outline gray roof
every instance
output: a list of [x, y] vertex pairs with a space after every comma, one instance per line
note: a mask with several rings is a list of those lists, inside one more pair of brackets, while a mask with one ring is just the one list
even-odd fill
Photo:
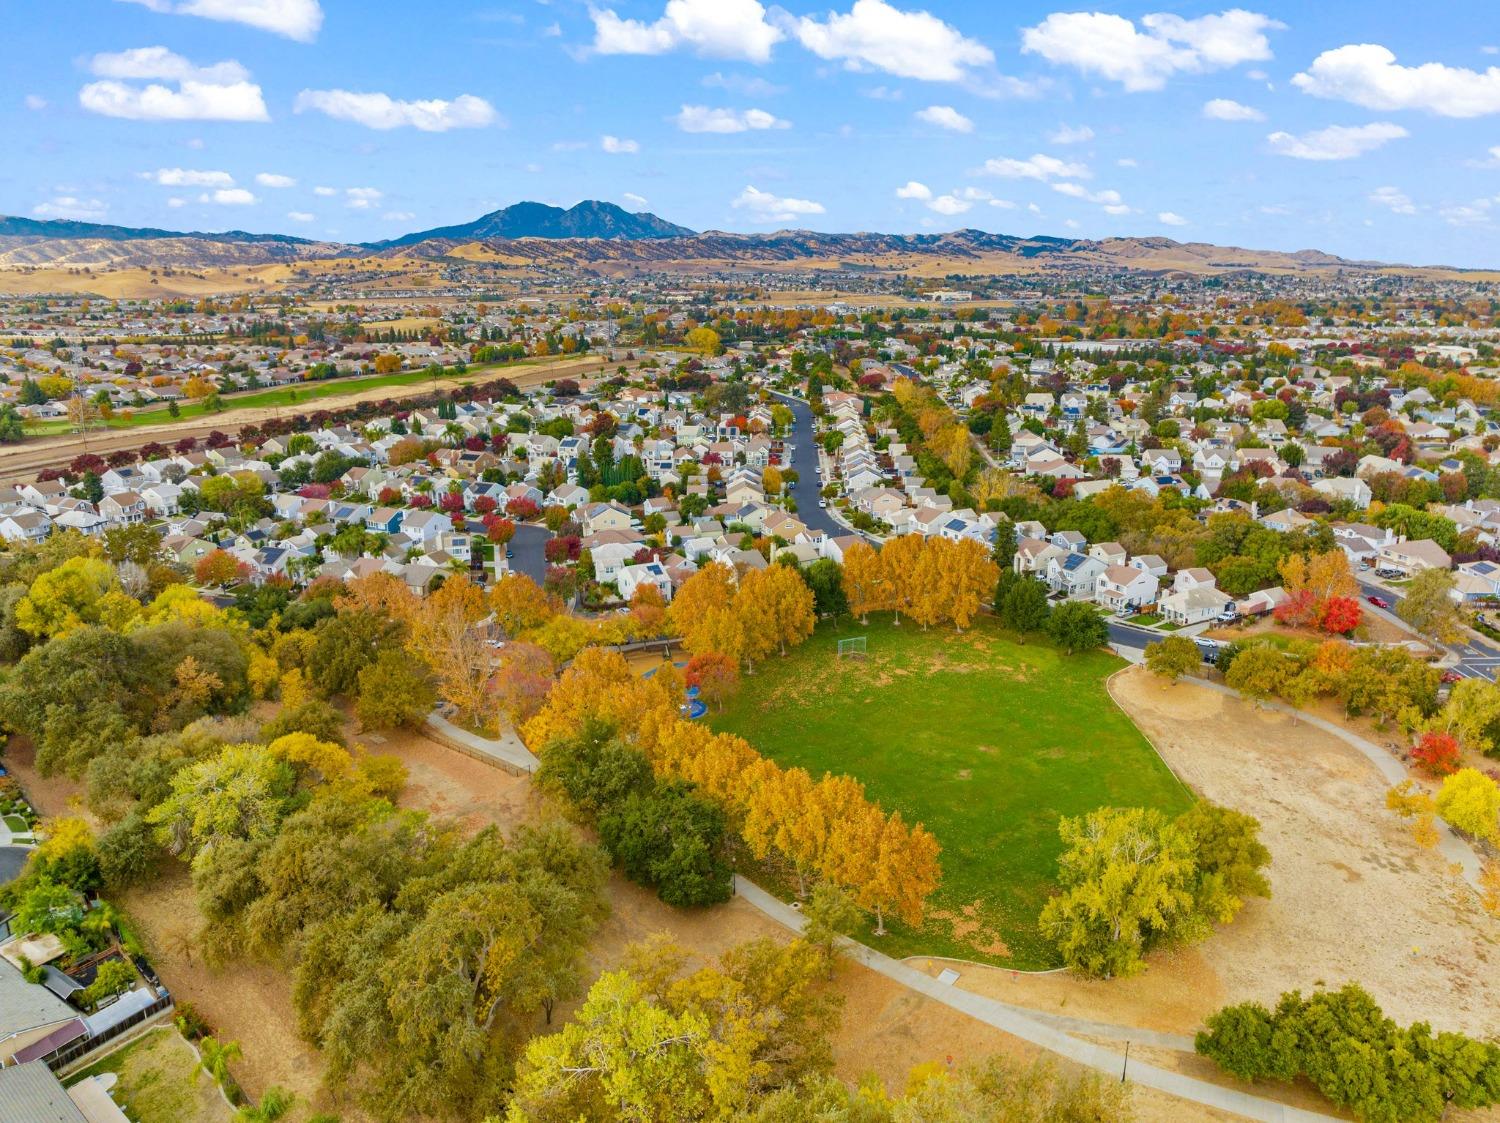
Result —
[[44, 986], [27, 983], [17, 968], [7, 961], [0, 960], [0, 1043], [15, 1034], [67, 1021], [76, 1016], [77, 1011], [57, 997]]
[[88, 1123], [87, 1119], [73, 1103], [57, 1079], [43, 1062], [37, 1061], [0, 1070], [0, 1123]]

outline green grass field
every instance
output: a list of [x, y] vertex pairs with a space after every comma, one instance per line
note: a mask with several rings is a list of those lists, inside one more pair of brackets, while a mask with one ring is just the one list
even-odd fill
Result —
[[[920, 931], [888, 923], [889, 934], [871, 944], [893, 956], [944, 955], [1036, 970], [1060, 965], [1034, 923], [1053, 886], [1059, 853], [1058, 820], [1105, 806], [1153, 806], [1172, 814], [1186, 808], [1192, 798], [1105, 690], [1104, 678], [1124, 664], [1103, 651], [1068, 657], [1040, 640], [1021, 645], [995, 623], [982, 619], [966, 634], [875, 618], [867, 628], [853, 622], [820, 627], [811, 640], [784, 659], [772, 658], [743, 680], [742, 692], [722, 715], [709, 715], [714, 727], [740, 734], [781, 764], [802, 766], [814, 774], [847, 772], [864, 782], [869, 796], [930, 828], [942, 846], [943, 879]], [[837, 639], [853, 635], [869, 636], [868, 659], [837, 659]]]

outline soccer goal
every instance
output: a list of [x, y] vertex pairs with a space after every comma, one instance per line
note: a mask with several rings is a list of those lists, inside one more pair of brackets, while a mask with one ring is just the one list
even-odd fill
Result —
[[867, 637], [861, 636], [842, 639], [838, 640], [838, 656], [841, 661], [846, 657], [864, 659], [867, 655]]

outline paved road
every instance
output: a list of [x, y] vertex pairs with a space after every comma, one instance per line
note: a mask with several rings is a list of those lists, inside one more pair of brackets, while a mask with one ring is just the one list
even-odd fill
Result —
[[819, 531], [834, 537], [849, 534], [849, 530], [834, 520], [827, 509], [818, 507], [818, 494], [821, 488], [818, 472], [817, 444], [812, 411], [805, 401], [785, 395], [778, 395], [782, 402], [791, 408], [795, 420], [788, 437], [794, 447], [789, 465], [797, 471], [799, 479], [795, 493], [798, 507], [797, 518], [813, 531]]
[[[1494, 683], [1500, 670], [1500, 647], [1472, 632], [1466, 632], [1464, 641], [1450, 645], [1443, 645], [1458, 662], [1450, 668], [1463, 677], [1480, 678]], [[1381, 616], [1409, 633], [1410, 627], [1391, 611], [1381, 609], [1369, 603], [1369, 598], [1373, 596], [1395, 605], [1403, 596], [1401, 589], [1377, 584], [1365, 578], [1356, 578], [1367, 611]]]
[[[510, 545], [513, 554], [508, 563], [512, 571], [522, 573], [531, 578], [539, 585], [544, 581], [547, 566], [544, 555], [545, 543], [552, 536], [545, 527], [533, 524], [517, 524], [516, 532]], [[482, 521], [478, 519], [469, 519], [466, 528], [470, 534], [483, 538], [485, 532]]]

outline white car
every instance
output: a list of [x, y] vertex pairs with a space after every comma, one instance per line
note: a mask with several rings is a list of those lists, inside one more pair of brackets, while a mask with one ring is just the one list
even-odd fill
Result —
[[818, 507], [826, 509], [828, 506], [828, 502], [825, 498], [820, 498], [818, 502]]

